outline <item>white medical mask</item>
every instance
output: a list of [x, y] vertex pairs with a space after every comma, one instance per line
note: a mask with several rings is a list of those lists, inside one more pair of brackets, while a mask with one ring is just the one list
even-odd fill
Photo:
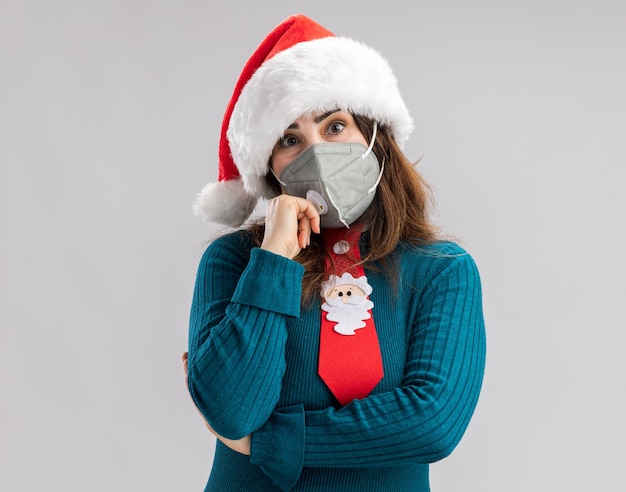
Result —
[[322, 228], [335, 228], [348, 227], [360, 217], [373, 201], [376, 189], [383, 173], [384, 165], [380, 165], [372, 150], [376, 133], [375, 125], [370, 147], [357, 143], [320, 143], [312, 145], [293, 160], [276, 178], [288, 194], [305, 198], [314, 203], [320, 215]]

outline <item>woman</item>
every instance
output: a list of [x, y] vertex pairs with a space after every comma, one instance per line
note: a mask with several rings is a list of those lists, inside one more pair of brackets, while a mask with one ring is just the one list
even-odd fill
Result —
[[479, 276], [471, 257], [456, 244], [440, 240], [428, 217], [428, 188], [400, 150], [413, 126], [388, 63], [376, 52], [348, 38], [339, 38], [304, 16], [294, 16], [281, 23], [266, 37], [245, 66], [225, 115], [220, 144], [219, 181], [203, 188], [194, 209], [203, 218], [236, 227], [247, 221], [259, 198], [269, 199], [264, 223], [251, 225], [215, 240], [206, 250], [199, 267], [191, 314], [188, 357], [184, 356], [190, 394], [208, 426], [219, 440], [206, 490], [429, 491], [428, 464], [448, 456], [462, 437], [478, 400], [484, 367], [485, 339]]

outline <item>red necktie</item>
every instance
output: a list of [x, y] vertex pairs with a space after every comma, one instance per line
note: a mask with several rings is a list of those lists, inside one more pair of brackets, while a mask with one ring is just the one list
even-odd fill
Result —
[[319, 362], [318, 373], [341, 404], [345, 405], [354, 399], [366, 397], [383, 377], [382, 357], [371, 310], [373, 305], [369, 299], [371, 288], [367, 282], [362, 265], [354, 266], [354, 262], [360, 262], [360, 253], [358, 245], [361, 229], [325, 229], [322, 235], [328, 252], [333, 260], [326, 263], [325, 281], [322, 287], [322, 308]]

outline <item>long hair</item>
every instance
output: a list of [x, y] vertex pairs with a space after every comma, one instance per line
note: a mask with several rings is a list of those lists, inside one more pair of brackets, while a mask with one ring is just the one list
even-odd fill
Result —
[[[373, 202], [359, 220], [368, 232], [368, 241], [367, 250], [360, 263], [369, 268], [383, 268], [392, 281], [397, 278], [397, 271], [393, 261], [393, 253], [401, 242], [416, 245], [424, 245], [437, 241], [439, 235], [437, 227], [429, 220], [432, 203], [431, 189], [424, 179], [401, 151], [386, 126], [379, 126], [373, 148], [374, 153], [381, 163], [384, 158], [384, 171]], [[302, 295], [303, 302], [310, 302], [319, 291], [324, 275], [324, 265], [328, 255], [325, 250], [320, 236], [312, 234], [310, 246], [302, 250], [294, 259], [305, 267]], [[354, 115], [355, 122], [367, 141], [370, 141], [373, 133], [373, 120], [362, 116]], [[250, 226], [256, 246], [260, 246], [263, 239], [264, 223], [258, 223]], [[272, 174], [268, 173], [267, 179], [275, 191], [280, 194], [280, 186]]]

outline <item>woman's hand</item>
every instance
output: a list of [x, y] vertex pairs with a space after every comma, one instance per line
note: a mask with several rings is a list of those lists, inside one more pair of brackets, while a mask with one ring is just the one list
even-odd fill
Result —
[[303, 249], [309, 245], [311, 232], [320, 233], [320, 216], [313, 203], [303, 198], [282, 194], [269, 201], [266, 212], [266, 228], [264, 238], [260, 248], [292, 259]]
[[[247, 455], [251, 455], [250, 447], [251, 449], [251, 435], [249, 435], [237, 440], [233, 440], [225, 438], [217, 434], [200, 413], [205, 425], [214, 436], [229, 448], [241, 454]], [[182, 356], [183, 367], [185, 376], [185, 382], [188, 383], [188, 352], [184, 352]]]

